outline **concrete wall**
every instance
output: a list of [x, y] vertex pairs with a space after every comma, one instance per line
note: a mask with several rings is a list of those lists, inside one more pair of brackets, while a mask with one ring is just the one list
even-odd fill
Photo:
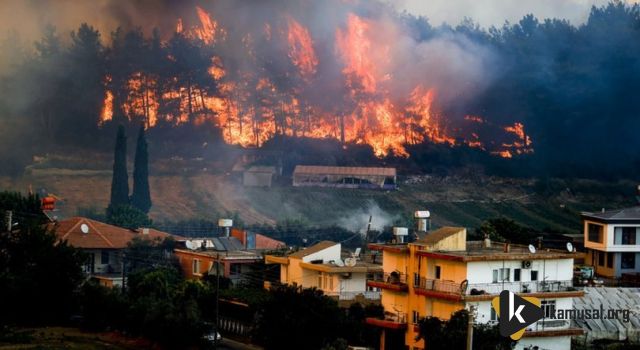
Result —
[[[312, 254], [310, 254], [302, 258], [302, 261], [309, 263], [309, 262], [322, 259], [324, 264], [326, 263], [340, 259], [341, 255], [341, 244], [337, 243], [337, 244]], [[293, 260], [295, 259], [290, 259]]]

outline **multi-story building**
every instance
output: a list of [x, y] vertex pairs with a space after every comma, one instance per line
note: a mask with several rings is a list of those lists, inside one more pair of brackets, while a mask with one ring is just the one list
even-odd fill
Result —
[[[370, 244], [368, 248], [383, 252], [383, 273], [368, 281], [368, 286], [382, 289], [381, 302], [385, 309], [385, 319], [368, 318], [367, 323], [382, 328], [381, 349], [398, 348], [398, 342], [403, 343], [407, 349], [423, 349], [430, 339], [415, 341], [418, 334], [417, 322], [423, 317], [430, 316], [447, 319], [457, 310], [475, 308], [475, 323], [497, 323], [497, 316], [491, 306], [491, 300], [503, 290], [510, 290], [520, 295], [540, 298], [548, 318], [555, 309], [572, 309], [572, 299], [584, 293], [573, 288], [573, 260], [583, 253], [543, 249], [536, 249], [523, 246], [485, 241], [466, 241], [466, 228], [445, 227], [426, 234], [423, 238], [408, 244]], [[523, 349], [533, 345], [541, 349], [570, 349], [571, 336], [583, 333], [580, 329], [572, 328], [569, 320], [545, 318], [529, 326], [516, 348]]]
[[325, 295], [332, 296], [344, 301], [354, 300], [359, 296], [369, 300], [379, 300], [380, 295], [379, 291], [367, 286], [367, 275], [373, 273], [382, 273], [381, 265], [361, 261], [356, 257], [350, 255], [343, 260], [341, 244], [329, 241], [322, 241], [310, 247], [284, 256], [268, 255], [264, 258], [267, 264], [280, 264], [280, 283], [301, 286], [305, 288], [315, 287], [323, 291]]
[[613, 278], [618, 278], [624, 273], [631, 273], [640, 272], [640, 206], [617, 210], [611, 210], [592, 213], [582, 213], [584, 237], [584, 242], [586, 253], [585, 262], [593, 266], [597, 275]]
[[84, 272], [92, 278], [99, 281], [102, 285], [110, 287], [121, 286], [123, 282], [122, 274], [125, 250], [134, 239], [138, 239], [162, 241], [167, 238], [172, 238], [180, 242], [183, 238], [150, 228], [132, 229], [123, 228], [82, 217], [73, 217], [68, 219], [56, 221], [49, 225], [49, 229], [55, 232], [59, 240], [65, 240], [70, 245], [83, 251], [87, 256], [87, 260], [83, 266]]
[[221, 237], [191, 238], [185, 241], [185, 247], [176, 248], [174, 252], [182, 268], [185, 277], [191, 279], [200, 279], [207, 274], [212, 275], [218, 274], [230, 279], [232, 284], [247, 283], [255, 283], [256, 276], [263, 276], [264, 264], [263, 252], [285, 248], [285, 243], [253, 232], [232, 228], [229, 236]]

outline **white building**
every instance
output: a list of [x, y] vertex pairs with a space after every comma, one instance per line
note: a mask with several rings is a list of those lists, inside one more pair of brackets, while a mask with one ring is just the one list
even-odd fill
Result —
[[635, 273], [640, 272], [640, 206], [617, 210], [612, 210], [593, 213], [582, 213], [585, 249], [587, 254], [585, 259], [586, 263], [594, 266], [597, 275], [613, 278], [617, 278], [626, 273]]

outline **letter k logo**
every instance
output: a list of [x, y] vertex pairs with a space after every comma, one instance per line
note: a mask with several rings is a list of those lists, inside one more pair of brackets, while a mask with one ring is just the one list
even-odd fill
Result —
[[[501, 336], [510, 337], [514, 340], [520, 339], [524, 333], [526, 327], [532, 324], [540, 319], [544, 316], [544, 312], [540, 306], [541, 304], [539, 299], [531, 297], [521, 297], [509, 291], [505, 290], [500, 293], [500, 296], [493, 299], [491, 303], [499, 318], [499, 328]], [[502, 311], [507, 317], [499, 317]]]

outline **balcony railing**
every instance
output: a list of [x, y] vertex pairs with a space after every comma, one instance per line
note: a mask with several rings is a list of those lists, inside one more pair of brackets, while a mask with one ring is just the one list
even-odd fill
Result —
[[382, 294], [378, 291], [364, 291], [360, 292], [329, 292], [324, 294], [331, 297], [336, 297], [340, 300], [344, 300], [348, 301], [350, 300], [354, 300], [358, 297], [362, 297], [368, 300], [380, 300]]
[[463, 292], [461, 284], [450, 281], [432, 279], [422, 278], [422, 277], [418, 280], [414, 280], [414, 288], [423, 290], [436, 291], [445, 293], [456, 294], [460, 295]]
[[552, 319], [543, 319], [527, 327], [527, 331], [540, 331], [555, 330], [568, 329], [570, 325], [570, 320]]
[[570, 279], [565, 281], [541, 281], [519, 282], [502, 282], [479, 284], [469, 284], [465, 294], [470, 295], [498, 294], [504, 290], [508, 290], [515, 293], [534, 293], [557, 292], [575, 291], [577, 289], [573, 287], [573, 283]]
[[406, 284], [407, 279], [405, 274], [403, 274], [396, 272], [389, 273], [372, 273], [368, 275], [368, 279], [372, 281], [385, 283], [392, 284]]

